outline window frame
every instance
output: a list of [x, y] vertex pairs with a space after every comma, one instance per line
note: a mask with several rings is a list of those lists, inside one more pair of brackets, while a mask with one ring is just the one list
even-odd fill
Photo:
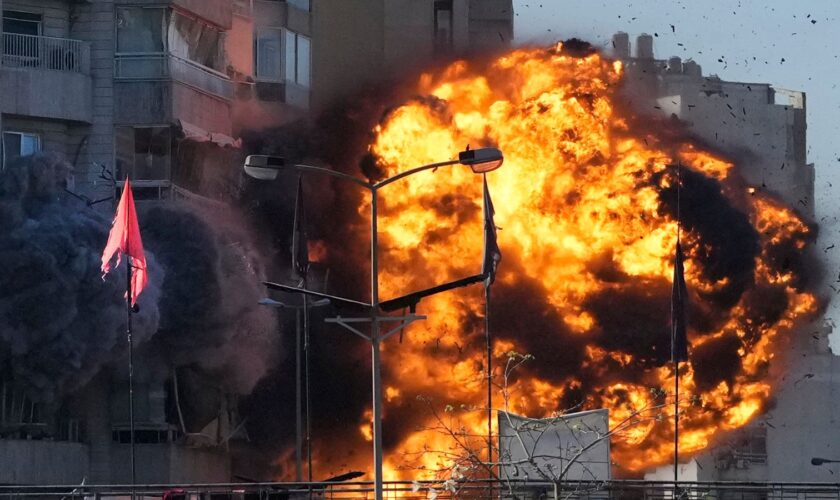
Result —
[[168, 129], [169, 139], [169, 143], [167, 146], [167, 163], [165, 167], [166, 172], [162, 178], [148, 179], [140, 179], [133, 175], [131, 179], [133, 183], [137, 182], [149, 185], [164, 185], [171, 182], [174, 162], [174, 156], [175, 152], [172, 143], [172, 126], [167, 124], [135, 125], [114, 125], [114, 147], [113, 158], [114, 172], [117, 177], [117, 181], [121, 181], [124, 179], [125, 171], [121, 170], [121, 166], [117, 161], [121, 161], [125, 158], [119, 154], [120, 141], [118, 129], [131, 129], [132, 151], [131, 156], [132, 158], [131, 163], [128, 167], [132, 174], [136, 174], [136, 150], [137, 144], [136, 129]]
[[[165, 56], [169, 54], [168, 39], [168, 31], [164, 31], [164, 27], [168, 30], [170, 20], [168, 18], [170, 9], [165, 6], [153, 5], [149, 6], [145, 5], [136, 5], [129, 4], [125, 5], [116, 5], [114, 11], [114, 57], [117, 58], [129, 56], [134, 56], [138, 57], [145, 56]], [[143, 51], [137, 52], [131, 51], [122, 53], [119, 49], [119, 13], [120, 9], [135, 9], [158, 10], [162, 12], [161, 38], [163, 46], [162, 51], [158, 52], [150, 51]]]
[[0, 164], [0, 171], [6, 170], [5, 169], [9, 160], [6, 145], [6, 135], [16, 135], [20, 138], [19, 149], [22, 149], [22, 141], [23, 137], [27, 137], [34, 138], [36, 146], [33, 152], [23, 155], [18, 155], [21, 157], [29, 156], [37, 153], [43, 151], [43, 144], [41, 134], [36, 132], [30, 132], [14, 130], [3, 130], [0, 134], [0, 143], [2, 143], [2, 156]]
[[[27, 11], [8, 9], [4, 9], [0, 12], [0, 16], [2, 23], [2, 33], [17, 33], [7, 31], [5, 24], [7, 19], [15, 21], [32, 23], [37, 26], [37, 34], [33, 36], [43, 36], [43, 26], [44, 22], [42, 13], [31, 12]], [[16, 15], [23, 15], [23, 17], [13, 17]], [[33, 19], [37, 16], [37, 20]]]
[[[256, 82], [279, 83], [291, 83], [306, 88], [311, 88], [312, 74], [312, 39], [308, 36], [283, 27], [263, 27], [255, 31], [254, 40], [254, 78]], [[262, 76], [260, 74], [260, 34], [269, 31], [279, 33], [280, 48], [279, 75], [276, 79]], [[308, 60], [305, 83], [301, 83], [305, 78], [300, 78], [301, 62], [300, 39], [304, 39], [308, 44]], [[290, 55], [294, 55], [294, 59], [290, 60]], [[290, 43], [294, 44], [290, 51]]]

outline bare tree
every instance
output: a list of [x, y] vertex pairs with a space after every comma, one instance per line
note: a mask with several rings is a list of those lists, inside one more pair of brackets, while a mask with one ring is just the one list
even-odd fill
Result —
[[[627, 416], [610, 426], [606, 410], [575, 413], [581, 409], [581, 404], [539, 419], [518, 416], [510, 413], [512, 378], [515, 372], [535, 357], [509, 351], [500, 382], [496, 385], [503, 398], [503, 408], [496, 408], [500, 428], [493, 454], [498, 460], [487, 461], [487, 436], [476, 432], [463, 422], [472, 414], [486, 415], [486, 407], [445, 405], [441, 412], [431, 397], [419, 396], [435, 422], [428, 429], [445, 434], [452, 445], [444, 449], [425, 448], [415, 455], [437, 454], [439, 469], [432, 471], [439, 481], [436, 485], [414, 482], [415, 491], [426, 490], [429, 498], [435, 498], [442, 493], [457, 495], [462, 487], [471, 481], [487, 480], [490, 494], [495, 483], [497, 493], [504, 493], [511, 498], [535, 497], [535, 491], [551, 489], [557, 499], [564, 490], [564, 497], [579, 494], [585, 489], [598, 489], [609, 476], [609, 445], [611, 438], [621, 437], [634, 427], [664, 419], [663, 409], [668, 405], [668, 394], [660, 388], [650, 388], [651, 396], [641, 408], [631, 408]], [[606, 460], [593, 460], [593, 450]]]

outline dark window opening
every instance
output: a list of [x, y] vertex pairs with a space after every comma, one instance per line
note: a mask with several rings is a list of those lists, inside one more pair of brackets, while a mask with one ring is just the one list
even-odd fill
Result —
[[42, 15], [8, 10], [3, 10], [2, 31], [8, 34], [14, 34], [36, 36], [41, 36]]
[[445, 53], [451, 51], [453, 46], [453, 4], [452, 0], [436, 0], [434, 4], [434, 40], [436, 53]]

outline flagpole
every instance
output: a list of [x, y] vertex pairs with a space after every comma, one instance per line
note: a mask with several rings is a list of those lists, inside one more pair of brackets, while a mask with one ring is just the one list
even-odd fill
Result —
[[[675, 380], [674, 415], [675, 430], [674, 439], [674, 498], [677, 498], [678, 492], [679, 464], [679, 361], [681, 356], [677, 355], [674, 345], [676, 333], [674, 314], [673, 293], [671, 306], [672, 312], [672, 356], [674, 364]], [[681, 228], [681, 201], [680, 197], [681, 191], [681, 165], [678, 161], [677, 166], [677, 245], [676, 253], [679, 259]], [[675, 259], [675, 266], [677, 264]]]
[[[134, 486], [136, 482], [135, 449], [134, 397], [133, 396], [133, 349], [132, 326], [132, 294], [131, 271], [131, 258], [126, 255], [126, 304], [127, 326], [128, 359], [129, 405], [130, 441], [130, 463], [131, 471], [132, 499], [134, 496]], [[125, 216], [130, 218], [130, 213]]]
[[301, 338], [301, 316], [302, 312], [297, 308], [295, 309], [296, 355], [295, 367], [296, 375], [296, 382], [295, 386], [296, 390], [296, 438], [295, 443], [296, 473], [295, 478], [296, 482], [301, 482], [303, 478], [302, 473], [303, 428], [302, 407], [302, 399], [301, 378], [302, 374], [301, 357], [301, 351], [302, 347]]
[[675, 499], [677, 495], [679, 455], [678, 448], [679, 450], [679, 371], [679, 361], [675, 359], [674, 363], [675, 379], [675, 398], [674, 402], [675, 420], [674, 452], [674, 476], [675, 488], [674, 493]]
[[[310, 380], [310, 353], [311, 349], [308, 298], [304, 293], [303, 298], [303, 317], [304, 339], [305, 363], [305, 388], [306, 410], [306, 445], [308, 478], [308, 482], [312, 483], [313, 479], [312, 462], [311, 423], [311, 403]], [[306, 289], [306, 277], [303, 278], [303, 288]]]
[[487, 369], [487, 412], [488, 422], [487, 427], [488, 463], [492, 463], [493, 459], [492, 426], [492, 417], [493, 413], [492, 408], [492, 348], [490, 326], [490, 296], [491, 296], [489, 279], [485, 279], [485, 326]]

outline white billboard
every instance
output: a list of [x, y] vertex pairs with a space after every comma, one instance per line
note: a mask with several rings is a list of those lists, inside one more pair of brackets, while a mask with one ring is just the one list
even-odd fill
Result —
[[498, 415], [500, 472], [502, 479], [542, 481], [602, 481], [611, 480], [609, 426], [608, 409], [599, 409], [590, 411], [571, 413], [551, 418], [533, 419], [500, 411]]

